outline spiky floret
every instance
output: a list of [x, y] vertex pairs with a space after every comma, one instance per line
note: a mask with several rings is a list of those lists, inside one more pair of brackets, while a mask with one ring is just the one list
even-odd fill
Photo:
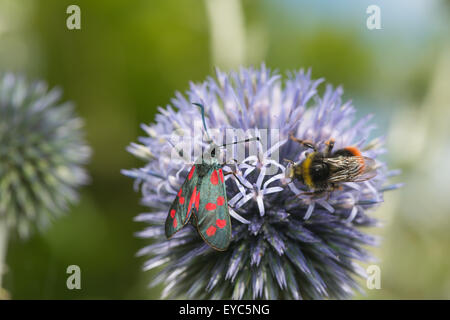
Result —
[[75, 115], [73, 104], [60, 102], [61, 93], [59, 89], [48, 90], [44, 82], [29, 83], [24, 77], [9, 73], [0, 75], [0, 217], [4, 219], [10, 229], [17, 230], [21, 236], [28, 236], [34, 224], [40, 229], [45, 227], [55, 217], [67, 210], [68, 204], [77, 200], [77, 188], [88, 181], [88, 177], [83, 166], [88, 160], [90, 155], [90, 149], [85, 142], [82, 129], [83, 121]]
[[[151, 255], [144, 268], [148, 270], [164, 266], [152, 284], [164, 283], [163, 297], [184, 297], [196, 299], [210, 298], [215, 299], [297, 299], [348, 298], [358, 288], [355, 275], [365, 277], [365, 271], [356, 263], [372, 259], [364, 247], [377, 244], [377, 238], [362, 232], [359, 228], [377, 226], [377, 221], [368, 214], [383, 200], [383, 192], [398, 186], [386, 186], [387, 177], [396, 172], [388, 172], [384, 163], [379, 161], [378, 175], [369, 181], [358, 183], [346, 183], [341, 190], [333, 192], [329, 198], [318, 198], [300, 194], [307, 188], [298, 181], [290, 183], [286, 176], [284, 158], [300, 162], [305, 156], [305, 148], [288, 139], [290, 133], [299, 138], [309, 140], [321, 146], [330, 138], [334, 138], [337, 149], [352, 145], [362, 150], [365, 156], [375, 159], [384, 152], [382, 139], [368, 140], [371, 129], [370, 116], [355, 122], [355, 111], [350, 102], [341, 103], [342, 89], [327, 86], [323, 95], [319, 95], [317, 89], [322, 80], [312, 80], [309, 72], [301, 71], [289, 74], [285, 81], [277, 72], [272, 72], [263, 65], [260, 69], [249, 68], [227, 74], [217, 71], [217, 79], [208, 78], [205, 82], [191, 85], [186, 97], [178, 92], [167, 109], [160, 108], [154, 125], [142, 125], [148, 136], [140, 138], [140, 144], [133, 143], [127, 150], [148, 162], [143, 168], [123, 171], [135, 179], [137, 187], [141, 186], [143, 203], [151, 208], [151, 212], [138, 215], [136, 220], [151, 224], [138, 235], [153, 240], [152, 244], [140, 250], [139, 255]], [[266, 150], [260, 143], [256, 155], [249, 156], [234, 169], [241, 182], [229, 175], [226, 184], [233, 230], [232, 241], [227, 252], [217, 252], [209, 248], [201, 239], [194, 228], [185, 228], [169, 241], [164, 237], [164, 223], [171, 203], [189, 171], [189, 166], [170, 157], [168, 141], [174, 132], [182, 130], [190, 132], [194, 120], [201, 121], [199, 112], [190, 102], [204, 101], [207, 127], [223, 130], [229, 128], [246, 130], [256, 128], [255, 135], [261, 129], [279, 129], [280, 141], [272, 144], [269, 140]], [[274, 175], [265, 175], [270, 165], [278, 168]], [[273, 151], [279, 151], [279, 161], [270, 156]]]

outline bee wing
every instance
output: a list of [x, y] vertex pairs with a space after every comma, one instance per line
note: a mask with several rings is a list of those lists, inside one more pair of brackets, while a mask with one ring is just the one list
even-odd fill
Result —
[[328, 181], [332, 183], [345, 182], [360, 182], [365, 181], [372, 178], [376, 175], [376, 164], [375, 160], [367, 157], [359, 156], [354, 156], [348, 157], [325, 158], [324, 161], [326, 163], [330, 166], [331, 173]]
[[364, 165], [361, 171], [357, 177], [352, 181], [354, 182], [360, 182], [368, 180], [376, 176], [377, 174], [377, 165], [375, 160], [367, 157], [357, 157], [355, 158], [360, 158], [364, 161]]

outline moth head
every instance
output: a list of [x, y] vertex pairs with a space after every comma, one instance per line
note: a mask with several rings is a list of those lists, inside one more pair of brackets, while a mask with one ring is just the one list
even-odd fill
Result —
[[222, 147], [212, 142], [208, 148], [205, 151], [202, 156], [204, 164], [205, 163], [221, 163], [222, 159], [224, 155]]

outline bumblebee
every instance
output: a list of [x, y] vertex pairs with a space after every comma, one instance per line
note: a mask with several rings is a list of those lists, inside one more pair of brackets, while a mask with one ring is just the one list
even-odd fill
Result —
[[324, 192], [329, 192], [341, 188], [338, 183], [349, 182], [359, 182], [368, 180], [376, 176], [376, 164], [375, 160], [363, 156], [358, 148], [351, 146], [340, 149], [332, 152], [335, 143], [334, 139], [328, 140], [325, 144], [326, 146], [324, 151], [319, 151], [316, 145], [310, 141], [298, 139], [291, 134], [290, 139], [314, 151], [306, 154], [306, 158], [299, 164], [289, 160], [290, 164], [287, 169], [287, 177], [298, 180], [314, 192], [305, 192], [308, 194], [320, 194]]

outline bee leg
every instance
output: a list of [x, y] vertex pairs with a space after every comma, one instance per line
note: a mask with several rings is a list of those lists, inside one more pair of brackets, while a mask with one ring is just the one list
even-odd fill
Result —
[[292, 165], [296, 164], [295, 163], [295, 162], [289, 159], [283, 159], [283, 161], [287, 162]]
[[328, 190], [327, 194], [326, 201], [329, 201], [333, 191], [335, 190], [333, 189], [329, 189], [331, 190]]
[[291, 140], [296, 142], [306, 147], [315, 150], [313, 151], [317, 151], [317, 147], [316, 146], [313, 142], [306, 140], [302, 140], [295, 137], [290, 133], [289, 137]]
[[314, 198], [318, 198], [323, 195], [326, 190], [314, 190], [316, 191], [307, 192], [303, 192], [297, 195], [297, 197], [304, 195], [313, 197]]
[[343, 186], [341, 185], [335, 184], [337, 183], [332, 183], [331, 186], [330, 191], [333, 191], [337, 190], [341, 191], [343, 190]]
[[331, 195], [333, 192], [334, 191], [339, 190], [339, 191], [343, 190], [343, 189], [342, 185], [338, 185], [333, 183], [334, 184], [331, 184], [329, 189], [327, 190], [328, 194], [327, 193], [327, 198], [326, 200], [328, 201], [330, 199]]
[[333, 138], [329, 139], [329, 140], [325, 142], [326, 147], [325, 152], [326, 156], [329, 156], [330, 155], [335, 143], [335, 140]]

